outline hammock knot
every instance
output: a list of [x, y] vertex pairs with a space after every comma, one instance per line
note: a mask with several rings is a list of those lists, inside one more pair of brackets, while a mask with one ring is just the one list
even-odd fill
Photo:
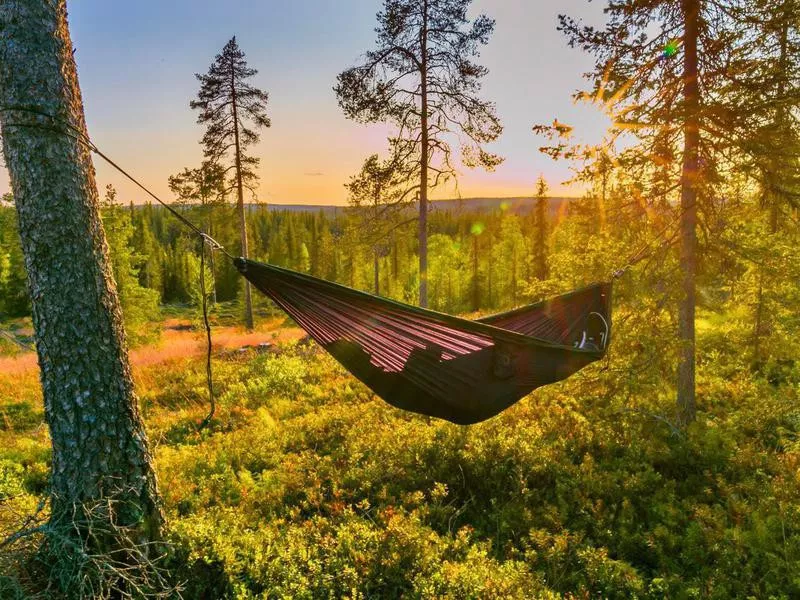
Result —
[[237, 269], [242, 273], [247, 273], [247, 260], [243, 257], [239, 257], [234, 259], [233, 260], [234, 264]]
[[206, 233], [201, 233], [199, 234], [202, 239], [209, 247], [213, 251], [218, 250], [222, 250], [223, 246], [212, 237]]

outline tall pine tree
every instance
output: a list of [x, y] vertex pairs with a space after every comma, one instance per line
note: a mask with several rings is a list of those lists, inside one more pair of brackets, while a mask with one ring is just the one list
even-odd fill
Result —
[[502, 129], [493, 104], [478, 98], [482, 80], [488, 69], [474, 62], [481, 46], [487, 44], [495, 22], [483, 14], [471, 22], [466, 13], [473, 0], [384, 0], [382, 11], [378, 13], [377, 48], [366, 53], [364, 63], [340, 73], [335, 89], [339, 102], [347, 117], [362, 122], [390, 122], [398, 127], [395, 140], [402, 156], [418, 164], [418, 184], [409, 188], [409, 192], [419, 192], [419, 304], [427, 307], [427, 247], [429, 190], [455, 176], [450, 139], [454, 132], [465, 142], [461, 149], [463, 163], [469, 167], [480, 166], [490, 170], [501, 162], [499, 157], [484, 150], [483, 145], [497, 139]]
[[570, 44], [596, 56], [594, 70], [588, 75], [594, 86], [584, 96], [603, 104], [614, 119], [617, 132], [632, 132], [640, 142], [627, 150], [628, 163], [623, 163], [630, 174], [637, 173], [639, 182], [653, 181], [654, 163], [650, 158], [668, 148], [682, 157], [668, 169], [675, 182], [670, 203], [676, 205], [680, 247], [679, 260], [681, 274], [678, 327], [679, 349], [677, 388], [678, 421], [685, 424], [695, 418], [695, 333], [696, 279], [698, 271], [698, 216], [701, 210], [710, 211], [718, 199], [713, 188], [733, 143], [716, 121], [737, 113], [731, 96], [723, 93], [734, 81], [741, 65], [742, 26], [730, 18], [730, 9], [706, 0], [622, 0], [608, 3], [605, 11], [607, 23], [601, 28], [587, 26], [567, 16], [560, 16], [560, 29], [568, 36]]
[[[231, 173], [230, 189], [236, 191], [240, 233], [241, 255], [248, 258], [247, 218], [244, 202], [244, 191], [246, 187], [252, 191], [257, 178], [255, 169], [259, 163], [259, 159], [247, 153], [248, 148], [260, 140], [260, 129], [271, 127], [266, 111], [268, 93], [248, 83], [258, 72], [249, 66], [234, 36], [215, 58], [207, 74], [196, 74], [201, 85], [197, 99], [190, 102], [191, 109], [199, 110], [198, 123], [208, 126], [202, 140], [205, 156], [213, 163], [222, 165], [225, 178]], [[253, 329], [253, 316], [250, 283], [245, 281], [244, 286], [246, 327]]]

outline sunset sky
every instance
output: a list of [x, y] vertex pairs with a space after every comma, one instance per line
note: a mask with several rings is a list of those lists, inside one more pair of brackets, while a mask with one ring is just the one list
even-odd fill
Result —
[[[343, 184], [369, 154], [385, 150], [386, 127], [364, 126], [344, 119], [332, 90], [337, 74], [358, 61], [360, 54], [374, 46], [375, 14], [380, 6], [379, 0], [218, 1], [192, 0], [117, 2], [83, 0], [69, 3], [71, 27], [90, 134], [100, 148], [166, 198], [170, 198], [167, 176], [199, 164], [203, 155], [198, 142], [203, 132], [188, 104], [198, 90], [195, 73], [205, 71], [227, 40], [235, 34], [251, 65], [260, 71], [253, 83], [269, 92], [272, 123], [253, 152], [261, 158], [259, 200], [278, 203], [343, 204], [347, 200]], [[578, 75], [591, 67], [591, 58], [567, 46], [563, 35], [556, 31], [556, 13], [563, 12], [596, 23], [602, 16], [598, 4], [582, 0], [474, 0], [474, 15], [483, 12], [497, 19], [496, 30], [480, 61], [490, 69], [481, 96], [494, 101], [506, 131], [490, 149], [507, 159], [493, 174], [462, 168], [458, 189], [440, 189], [435, 197], [531, 195], [535, 179], [543, 173], [555, 194], [578, 194], [560, 185], [570, 175], [566, 164], [557, 164], [537, 151], [543, 140], [532, 133], [531, 125], [559, 120], [575, 126], [578, 139], [598, 142], [608, 123], [597, 107], [572, 103], [571, 94], [584, 83]], [[123, 202], [144, 200], [142, 193], [95, 158], [100, 188], [113, 182]], [[4, 171], [0, 179], [0, 191], [8, 192], [9, 184]]]

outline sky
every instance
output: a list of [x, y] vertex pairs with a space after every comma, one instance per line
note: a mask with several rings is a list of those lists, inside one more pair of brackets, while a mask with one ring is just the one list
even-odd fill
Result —
[[[104, 0], [78, 0], [68, 3], [70, 25], [90, 135], [98, 147], [165, 199], [171, 199], [167, 177], [202, 162], [201, 128], [188, 104], [199, 88], [194, 74], [205, 72], [226, 42], [235, 35], [251, 66], [260, 71], [252, 82], [270, 94], [268, 113], [273, 121], [252, 153], [260, 158], [258, 201], [286, 204], [346, 204], [344, 184], [370, 154], [385, 152], [388, 129], [381, 125], [363, 125], [347, 120], [339, 108], [332, 88], [338, 73], [358, 62], [361, 55], [375, 46], [375, 16], [381, 0], [225, 0], [141, 0], [123, 3]], [[575, 127], [577, 140], [599, 142], [609, 122], [597, 106], [573, 103], [572, 94], [586, 85], [581, 75], [592, 67], [592, 58], [567, 46], [566, 39], [556, 28], [558, 13], [566, 13], [596, 24], [602, 22], [601, 3], [584, 0], [474, 0], [472, 15], [484, 13], [496, 19], [496, 29], [488, 45], [483, 48], [479, 62], [490, 68], [480, 96], [494, 102], [505, 131], [500, 139], [486, 148], [506, 158], [493, 173], [461, 168], [456, 189], [453, 185], [434, 192], [434, 198], [527, 196], [533, 193], [535, 179], [543, 174], [555, 195], [575, 195], [581, 190], [561, 184], [570, 177], [569, 165], [555, 162], [537, 150], [546, 141], [532, 133], [531, 126], [559, 120]], [[99, 188], [114, 184], [123, 203], [145, 201], [144, 194], [95, 157]], [[0, 173], [0, 192], [10, 191], [5, 172]]]

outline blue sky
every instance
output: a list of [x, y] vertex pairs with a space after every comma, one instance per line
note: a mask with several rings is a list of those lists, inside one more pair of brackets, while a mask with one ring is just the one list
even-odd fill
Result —
[[[337, 73], [358, 61], [359, 55], [373, 46], [377, 0], [218, 1], [192, 0], [113, 2], [106, 0], [84, 0], [68, 3], [71, 29], [90, 133], [99, 147], [168, 198], [167, 177], [187, 166], [198, 166], [202, 156], [198, 141], [203, 133], [187, 103], [197, 92], [196, 72], [204, 72], [226, 41], [235, 34], [251, 65], [260, 71], [254, 82], [271, 93], [269, 111], [273, 124], [253, 153], [261, 158], [259, 200], [282, 203], [346, 203], [343, 184], [369, 154], [385, 149], [386, 129], [381, 126], [364, 126], [346, 120], [338, 108], [332, 89]], [[556, 164], [536, 150], [544, 142], [530, 131], [534, 123], [549, 123], [555, 118], [575, 126], [578, 139], [598, 142], [608, 122], [594, 106], [573, 104], [571, 94], [585, 84], [580, 75], [591, 67], [591, 58], [569, 47], [555, 27], [559, 11], [596, 23], [602, 19], [600, 3], [583, 0], [474, 0], [474, 15], [483, 12], [497, 19], [495, 32], [480, 61], [489, 68], [482, 96], [495, 102], [506, 132], [490, 149], [507, 158], [504, 164], [492, 174], [462, 169], [458, 190], [463, 197], [528, 195], [538, 174], [543, 174], [557, 193], [570, 192], [558, 185], [570, 176], [566, 164]], [[113, 182], [123, 202], [144, 200], [140, 192], [96, 160], [100, 188]], [[458, 192], [452, 188], [439, 190], [438, 197], [452, 197]], [[10, 188], [3, 172], [0, 191]]]

